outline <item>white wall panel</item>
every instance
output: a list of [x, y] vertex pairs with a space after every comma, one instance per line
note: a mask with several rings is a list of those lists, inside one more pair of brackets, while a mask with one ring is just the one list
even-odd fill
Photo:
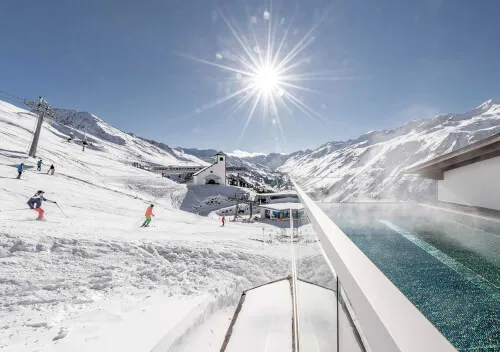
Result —
[[500, 210], [500, 157], [496, 157], [491, 159], [486, 160], [448, 171], [444, 172], [444, 180], [438, 181], [438, 200], [465, 205], [483, 207], [493, 209]]

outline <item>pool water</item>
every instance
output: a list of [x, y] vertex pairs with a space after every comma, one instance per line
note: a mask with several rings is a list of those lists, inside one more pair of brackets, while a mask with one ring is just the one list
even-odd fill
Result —
[[372, 261], [442, 333], [457, 349], [465, 351], [500, 351], [500, 223], [475, 217], [461, 215], [413, 204], [382, 204], [360, 203], [342, 204], [318, 203], [325, 212]]

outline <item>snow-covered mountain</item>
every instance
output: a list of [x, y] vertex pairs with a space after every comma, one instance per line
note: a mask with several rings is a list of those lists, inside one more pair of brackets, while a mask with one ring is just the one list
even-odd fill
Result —
[[[471, 111], [461, 114], [440, 115], [431, 119], [415, 120], [393, 130], [371, 131], [354, 140], [329, 142], [313, 150], [299, 151], [289, 154], [253, 154], [240, 151], [228, 154], [228, 165], [234, 174], [239, 174], [256, 187], [269, 186], [278, 189], [289, 187], [288, 175], [294, 178], [310, 193], [318, 199], [340, 201], [363, 199], [412, 199], [433, 197], [435, 193], [435, 182], [405, 175], [405, 171], [408, 167], [433, 158], [487, 137], [500, 131], [500, 101], [490, 100]], [[138, 161], [146, 165], [172, 165], [189, 163], [205, 165], [212, 162], [214, 156], [218, 150], [212, 149], [201, 150], [194, 148], [172, 148], [166, 144], [143, 138], [116, 129], [90, 113], [59, 109], [55, 109], [54, 128], [67, 135], [71, 130], [77, 138], [83, 139], [86, 132], [88, 141], [94, 142], [94, 148], [99, 148], [103, 145], [97, 139], [107, 142], [107, 148], [115, 148], [127, 151], [126, 162]]]
[[166, 165], [186, 165], [186, 162], [199, 165], [207, 165], [207, 163], [192, 155], [186, 154], [170, 148], [164, 144], [138, 137], [133, 134], [124, 132], [108, 124], [98, 117], [87, 112], [80, 112], [64, 109], [53, 109], [55, 117], [47, 121], [56, 129], [67, 136], [72, 133], [77, 140], [81, 140], [86, 139], [93, 144], [94, 148], [111, 148], [121, 150], [126, 156], [126, 163], [138, 162], [145, 166], [157, 165], [161, 164]]
[[440, 115], [430, 119], [412, 121], [396, 129], [367, 133], [354, 140], [327, 143], [311, 151], [298, 152], [290, 156], [277, 170], [288, 174], [297, 181], [305, 190], [321, 200], [334, 201], [343, 201], [361, 199], [414, 199], [429, 198], [435, 195], [436, 182], [404, 174], [405, 170], [411, 166], [429, 160], [500, 132], [500, 101], [489, 100], [470, 112], [459, 114]]
[[[266, 161], [267, 155], [248, 156], [242, 157], [237, 155], [251, 155], [253, 154], [239, 151], [241, 153], [227, 153], [228, 175], [238, 175], [243, 178], [256, 189], [265, 189], [268, 191], [273, 191], [287, 189], [291, 186], [288, 176], [276, 170], [271, 166], [271, 162]], [[183, 153], [194, 156], [207, 162], [212, 162], [214, 156], [218, 150], [210, 149], [201, 150], [194, 148], [175, 148], [176, 152]], [[270, 155], [283, 156], [280, 154], [268, 154]], [[265, 161], [262, 163], [259, 161]]]

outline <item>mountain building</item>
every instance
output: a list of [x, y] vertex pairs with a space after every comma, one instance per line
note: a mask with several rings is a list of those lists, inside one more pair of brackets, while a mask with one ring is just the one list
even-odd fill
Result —
[[226, 185], [226, 155], [221, 151], [215, 155], [215, 161], [213, 164], [206, 167], [200, 170], [193, 174], [193, 184], [203, 185], [204, 184], [219, 184]]

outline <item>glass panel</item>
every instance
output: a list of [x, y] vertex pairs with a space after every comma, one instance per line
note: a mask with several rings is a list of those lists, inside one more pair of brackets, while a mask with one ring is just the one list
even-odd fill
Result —
[[336, 275], [323, 255], [320, 243], [307, 216], [304, 211], [298, 211], [297, 216], [294, 220], [294, 232], [293, 241], [296, 258], [298, 279], [297, 288], [297, 313], [299, 320], [299, 351], [312, 351], [316, 352], [327, 351], [364, 351], [359, 342], [359, 338], [351, 318], [352, 314], [348, 314], [348, 303], [343, 300], [338, 300]]

